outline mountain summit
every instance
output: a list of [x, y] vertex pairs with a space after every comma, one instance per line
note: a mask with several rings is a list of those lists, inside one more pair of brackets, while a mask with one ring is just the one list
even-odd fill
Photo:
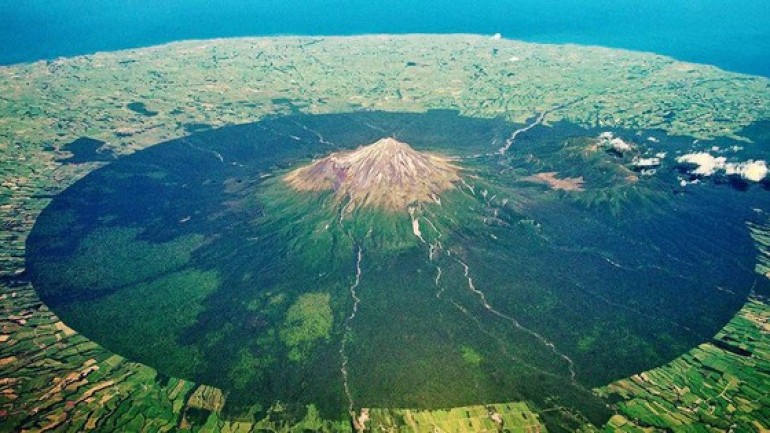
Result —
[[337, 152], [291, 172], [285, 177], [285, 181], [296, 190], [313, 191], [333, 190], [339, 200], [348, 202], [348, 212], [354, 208], [371, 206], [394, 210], [406, 209], [410, 203], [436, 201], [440, 193], [452, 187], [454, 182], [459, 181], [459, 168], [454, 165], [445, 157], [415, 150], [407, 144], [389, 137], [351, 151]]

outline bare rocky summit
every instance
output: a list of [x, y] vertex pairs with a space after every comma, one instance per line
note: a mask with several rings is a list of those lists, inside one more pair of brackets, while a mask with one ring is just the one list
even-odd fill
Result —
[[359, 207], [378, 207], [393, 211], [404, 210], [413, 203], [438, 201], [438, 194], [453, 187], [454, 183], [460, 180], [458, 167], [452, 164], [448, 158], [439, 155], [417, 151], [407, 144], [392, 138], [384, 138], [374, 143], [351, 151], [337, 152], [291, 172], [283, 179], [293, 188], [304, 191], [317, 191], [332, 190], [339, 201], [346, 202], [346, 212]]

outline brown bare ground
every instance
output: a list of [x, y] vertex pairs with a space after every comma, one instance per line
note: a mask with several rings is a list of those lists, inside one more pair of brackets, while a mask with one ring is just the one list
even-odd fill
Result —
[[575, 178], [556, 178], [557, 172], [544, 172], [523, 178], [524, 181], [544, 184], [548, 185], [551, 189], [569, 191], [584, 191], [584, 180], [582, 176]]

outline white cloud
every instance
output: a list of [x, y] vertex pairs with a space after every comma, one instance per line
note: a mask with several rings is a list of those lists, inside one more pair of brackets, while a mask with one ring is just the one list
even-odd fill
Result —
[[610, 140], [610, 144], [614, 150], [615, 150], [621, 153], [628, 151], [632, 149], [632, 146], [628, 143], [619, 138], [612, 138], [614, 139]]
[[687, 154], [677, 158], [677, 162], [692, 164], [698, 166], [690, 173], [703, 176], [710, 176], [714, 174], [719, 170], [724, 169], [726, 161], [726, 158], [722, 157], [715, 157], [708, 153], [704, 152], [699, 152], [695, 153]]
[[661, 165], [661, 159], [656, 157], [649, 158], [638, 158], [633, 161], [633, 166], [640, 168], [648, 168], [657, 167]]
[[761, 160], [757, 161], [750, 160], [743, 163], [735, 163], [727, 164], [725, 171], [727, 175], [738, 175], [747, 180], [755, 182], [762, 181], [768, 174], [768, 167], [766, 162]]
[[599, 145], [606, 148], [611, 148], [617, 152], [622, 154], [633, 149], [633, 145], [624, 141], [620, 137], [615, 137], [612, 132], [607, 131], [603, 132], [599, 135]]
[[769, 170], [766, 162], [762, 160], [741, 162], [727, 163], [725, 157], [717, 157], [705, 152], [698, 152], [681, 156], [677, 158], [677, 162], [692, 164], [697, 167], [689, 173], [702, 176], [711, 176], [719, 171], [723, 171], [727, 175], [734, 175], [750, 181], [757, 182], [762, 181], [768, 174]]

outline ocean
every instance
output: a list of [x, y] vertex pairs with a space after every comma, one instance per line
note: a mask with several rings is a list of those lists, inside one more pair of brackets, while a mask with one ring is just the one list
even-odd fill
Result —
[[177, 40], [223, 37], [279, 35], [345, 35], [379, 33], [456, 33], [501, 34], [506, 38], [536, 42], [586, 44], [653, 52], [692, 62], [712, 64], [726, 70], [770, 77], [770, 3], [766, 0], [738, 0], [727, 2], [716, 0], [502, 0], [495, 1], [463, 0], [399, 0], [377, 1], [351, 0], [237, 0], [222, 2], [208, 0], [168, 0], [149, 2], [142, 0], [0, 0], [0, 65], [159, 44]]

